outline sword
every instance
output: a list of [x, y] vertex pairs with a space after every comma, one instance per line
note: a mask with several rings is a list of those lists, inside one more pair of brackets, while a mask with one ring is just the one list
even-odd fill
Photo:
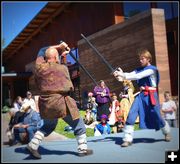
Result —
[[[76, 58], [72, 52], [70, 50], [69, 54], [76, 62], [82, 69], [89, 77], [94, 83], [97, 87], [98, 83], [96, 81], [90, 74], [85, 67], [81, 64], [80, 63]], [[60, 45], [62, 42], [64, 41], [60, 41]], [[66, 48], [66, 50], [67, 50], [67, 49]]]
[[84, 39], [89, 45], [96, 53], [106, 66], [107, 66], [111, 73], [113, 73], [116, 69], [113, 68], [107, 61], [100, 53], [89, 41], [82, 33], [81, 35]]

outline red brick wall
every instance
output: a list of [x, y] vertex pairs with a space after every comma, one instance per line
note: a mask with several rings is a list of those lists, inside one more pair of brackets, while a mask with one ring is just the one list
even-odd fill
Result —
[[[160, 96], [161, 97], [164, 87], [168, 90], [170, 89], [169, 67], [168, 62], [167, 51], [166, 36], [163, 10], [159, 9], [154, 9], [139, 14], [120, 24], [113, 25], [90, 36], [88, 38], [93, 45], [99, 50], [110, 64], [115, 68], [119, 66], [126, 72], [133, 71], [135, 68], [140, 66], [136, 53], [139, 48], [145, 48], [149, 49], [152, 54], [153, 58], [152, 64], [157, 65], [159, 69], [161, 76], [161, 81], [159, 86]], [[118, 82], [110, 73], [105, 64], [100, 61], [98, 57], [89, 45], [82, 39], [78, 43], [79, 52], [80, 56], [80, 61], [87, 69], [97, 81], [101, 80], [105, 80], [106, 84], [110, 88], [111, 92], [116, 92], [118, 95], [122, 89], [122, 83]], [[81, 93], [86, 90], [91, 91], [94, 87], [94, 85], [87, 75], [81, 70]], [[167, 69], [164, 69], [164, 64]]]

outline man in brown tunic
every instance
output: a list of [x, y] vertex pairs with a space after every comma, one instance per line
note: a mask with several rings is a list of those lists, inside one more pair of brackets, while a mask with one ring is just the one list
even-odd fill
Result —
[[34, 138], [28, 143], [27, 148], [29, 151], [35, 158], [40, 159], [41, 157], [38, 151], [39, 146], [44, 137], [48, 136], [55, 128], [57, 124], [59, 118], [61, 118], [67, 123], [74, 129], [74, 134], [76, 137], [78, 145], [78, 155], [81, 156], [88, 155], [93, 153], [93, 150], [87, 149], [86, 130], [83, 120], [80, 116], [75, 100], [69, 96], [69, 92], [73, 91], [74, 88], [69, 75], [68, 68], [64, 64], [60, 64], [58, 49], [59, 51], [60, 49], [62, 57], [63, 56], [70, 52], [70, 49], [66, 43], [62, 42], [61, 44], [54, 46], [46, 47], [41, 49], [38, 54], [36, 61], [34, 73], [36, 82], [38, 87], [40, 91], [39, 104], [40, 115], [44, 120], [44, 124], [35, 134]]

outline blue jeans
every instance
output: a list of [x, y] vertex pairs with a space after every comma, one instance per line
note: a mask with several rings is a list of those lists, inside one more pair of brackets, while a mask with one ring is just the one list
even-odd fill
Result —
[[[71, 116], [69, 115], [68, 115], [62, 119], [64, 120], [64, 121], [72, 127], [74, 131], [74, 135], [76, 136], [77, 135], [81, 135], [87, 132], [86, 131], [86, 130], [83, 119], [80, 117], [79, 119], [73, 120]], [[45, 135], [43, 136], [47, 136], [53, 132], [56, 127], [57, 123], [58, 123], [58, 119], [44, 119], [44, 123], [42, 127], [38, 130], [40, 131]]]
[[15, 140], [17, 141], [21, 141], [19, 134], [22, 133], [27, 133], [28, 135], [28, 141], [30, 142], [32, 138], [33, 138], [35, 133], [38, 129], [37, 127], [31, 126], [27, 128], [14, 128], [14, 132]]

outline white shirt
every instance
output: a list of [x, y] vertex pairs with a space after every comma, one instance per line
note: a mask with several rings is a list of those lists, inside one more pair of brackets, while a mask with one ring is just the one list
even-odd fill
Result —
[[[166, 102], [163, 102], [162, 105], [162, 110], [168, 110], [173, 108], [177, 109], [175, 102], [171, 100], [170, 100]], [[172, 112], [168, 112], [164, 113], [164, 118], [167, 119], [175, 119], [175, 112], [174, 111]]]
[[117, 112], [119, 110], [119, 106], [116, 106], [116, 104], [117, 100], [113, 100], [112, 103], [112, 105], [109, 109], [111, 113], [109, 119], [108, 123], [111, 125], [114, 125], [116, 121], [116, 117], [115, 112]]
[[148, 76], [150, 76], [152, 87], [158, 87], [156, 86], [156, 82], [157, 78], [156, 80], [157, 75], [156, 77], [156, 71], [155, 71], [152, 69], [148, 69], [137, 73], [135, 71], [128, 73], [124, 73], [125, 77], [125, 79], [130, 80], [138, 80]]

